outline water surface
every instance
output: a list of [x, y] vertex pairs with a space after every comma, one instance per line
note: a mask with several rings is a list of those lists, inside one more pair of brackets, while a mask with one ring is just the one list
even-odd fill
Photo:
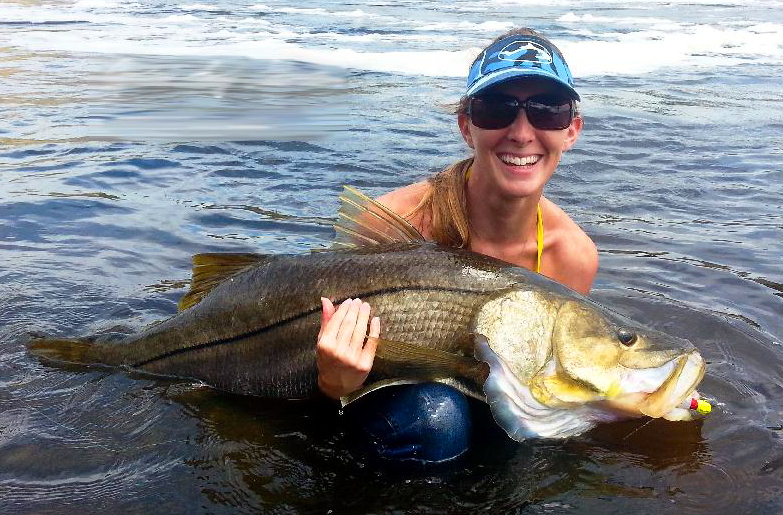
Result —
[[[185, 4], [147, 0], [132, 2], [86, 0], [0, 4], [0, 335], [0, 510], [4, 513], [165, 512], [178, 513], [618, 513], [773, 513], [783, 510], [783, 354], [783, 139], [783, 87], [783, 3], [734, 0], [650, 2], [636, 6], [614, 1], [544, 2], [529, 0], [418, 3], [410, 2], [217, 2]], [[224, 394], [199, 385], [98, 368], [52, 368], [29, 357], [23, 344], [32, 332], [63, 336], [134, 330], [172, 314], [189, 281], [190, 255], [208, 251], [302, 252], [329, 241], [338, 193], [346, 182], [374, 196], [427, 176], [468, 153], [446, 104], [458, 99], [469, 60], [494, 36], [515, 25], [530, 25], [551, 36], [567, 55], [584, 101], [585, 130], [546, 190], [598, 243], [601, 267], [591, 296], [660, 330], [691, 339], [709, 363], [701, 391], [714, 401], [714, 413], [702, 422], [677, 424], [639, 420], [603, 426], [576, 439], [512, 444], [498, 436], [482, 443], [461, 463], [437, 473], [377, 470], [348, 453], [336, 411], [313, 402], [273, 403]]]

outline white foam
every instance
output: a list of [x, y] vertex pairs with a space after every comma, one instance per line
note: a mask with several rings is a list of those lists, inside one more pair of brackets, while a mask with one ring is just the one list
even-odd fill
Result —
[[116, 1], [112, 0], [79, 0], [73, 4], [73, 7], [77, 9], [110, 9], [119, 7], [120, 3]]
[[572, 12], [561, 16], [556, 20], [565, 23], [603, 23], [617, 25], [651, 25], [656, 24], [671, 23], [671, 20], [661, 18], [645, 17], [618, 17], [598, 16], [587, 13], [587, 14], [578, 15]]
[[[728, 8], [735, 7], [758, 7], [771, 8], [783, 6], [783, 0], [766, 0], [762, 3], [758, 0], [647, 0], [643, 3], [638, 3], [634, 5], [635, 10], [657, 11], [673, 6], [704, 5]], [[489, 0], [489, 4], [502, 5], [529, 6], [573, 6], [574, 2], [570, 0]], [[587, 9], [591, 6], [600, 7], [619, 4], [628, 5], [628, 0], [581, 0], [579, 4], [580, 8]]]
[[197, 17], [193, 15], [189, 14], [185, 14], [183, 15], [170, 15], [163, 18], [164, 22], [173, 23], [184, 23], [189, 24], [196, 23], [200, 23], [201, 20]]
[[190, 10], [194, 11], [205, 10], [216, 10], [216, 5], [198, 4], [183, 4], [178, 7], [182, 10]]
[[474, 31], [480, 33], [484, 32], [497, 33], [501, 33], [509, 30], [514, 27], [514, 23], [509, 21], [503, 22], [490, 21], [478, 23], [464, 21], [459, 22], [441, 22], [422, 25], [414, 28], [414, 30], [421, 31], [463, 31], [470, 32]]
[[277, 8], [277, 12], [289, 14], [300, 14], [320, 16], [342, 17], [355, 18], [373, 18], [377, 19], [381, 18], [392, 19], [388, 17], [366, 12], [360, 9], [358, 9], [351, 11], [331, 11], [321, 8], [305, 8], [282, 7]]
[[[195, 56], [236, 56], [260, 59], [287, 59], [382, 72], [430, 76], [463, 77], [472, 59], [491, 38], [515, 25], [506, 16], [484, 21], [470, 21], [452, 12], [435, 22], [429, 20], [409, 21], [373, 14], [361, 9], [349, 11], [329, 11], [322, 8], [251, 6], [250, 10], [267, 12], [264, 16], [209, 15], [202, 13], [186, 13], [151, 16], [121, 7], [111, 10], [79, 9], [61, 6], [15, 6], [0, 3], [0, 20], [36, 23], [70, 21], [87, 22], [65, 30], [45, 31], [33, 28], [15, 29], [3, 34], [9, 44], [37, 51], [87, 52], [150, 55]], [[557, 21], [569, 25], [565, 36], [553, 41], [564, 51], [575, 77], [642, 74], [673, 67], [722, 67], [751, 62], [770, 62], [783, 64], [783, 25], [762, 19], [732, 18], [710, 24], [639, 16], [616, 17], [578, 12], [566, 12]], [[351, 19], [358, 27], [370, 28], [379, 32], [344, 33], [328, 30], [337, 22], [317, 20], [311, 25], [301, 22], [299, 14]], [[206, 3], [184, 4], [182, 8], [209, 7]], [[111, 5], [104, 0], [80, 5]]]
[[718, 67], [753, 62], [761, 56], [772, 58], [783, 63], [783, 27], [765, 27], [764, 33], [745, 29], [732, 29], [701, 25], [686, 27], [678, 25], [676, 31], [648, 30], [616, 35], [613, 39], [573, 42], [558, 42], [558, 46], [562, 49], [575, 76], [587, 76], [621, 74], [643, 74], [670, 67]]

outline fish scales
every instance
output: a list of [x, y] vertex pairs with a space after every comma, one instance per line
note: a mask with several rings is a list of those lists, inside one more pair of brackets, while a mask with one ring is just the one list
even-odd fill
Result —
[[271, 257], [230, 278], [218, 286], [196, 306], [104, 350], [102, 361], [139, 368], [153, 373], [196, 378], [221, 389], [270, 397], [305, 397], [313, 394], [316, 388], [315, 342], [320, 322], [320, 295], [339, 300], [358, 296], [373, 305], [373, 314], [382, 318], [382, 337], [446, 351], [459, 351], [464, 345], [474, 313], [490, 293], [514, 283], [503, 271], [510, 268], [506, 263], [489, 259], [476, 259], [476, 254], [442, 250], [437, 246], [408, 244], [357, 251]]

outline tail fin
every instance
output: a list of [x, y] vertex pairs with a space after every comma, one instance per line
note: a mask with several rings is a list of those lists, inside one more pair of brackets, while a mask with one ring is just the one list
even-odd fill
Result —
[[100, 344], [94, 343], [90, 338], [78, 339], [44, 339], [35, 339], [28, 344], [28, 348], [32, 354], [44, 359], [71, 363], [90, 364], [99, 362], [98, 351]]

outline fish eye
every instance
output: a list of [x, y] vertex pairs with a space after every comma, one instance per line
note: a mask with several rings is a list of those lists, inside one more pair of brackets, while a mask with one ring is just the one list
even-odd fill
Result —
[[617, 333], [619, 341], [626, 346], [631, 346], [637, 341], [637, 337], [636, 333], [630, 330], [626, 329], [619, 329]]

